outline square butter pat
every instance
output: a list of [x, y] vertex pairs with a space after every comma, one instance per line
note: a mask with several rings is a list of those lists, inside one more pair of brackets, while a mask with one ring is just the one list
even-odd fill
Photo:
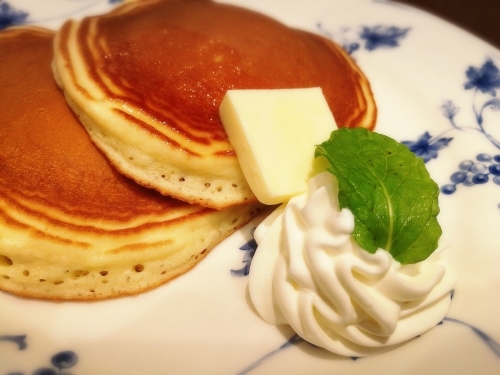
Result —
[[234, 149], [244, 175], [257, 198], [263, 203], [272, 205], [284, 202], [291, 197], [307, 191], [307, 182], [315, 173], [316, 163], [314, 159], [315, 146], [329, 139], [331, 132], [338, 128], [320, 87], [299, 89], [253, 90], [228, 90], [220, 106], [220, 117], [229, 139]]

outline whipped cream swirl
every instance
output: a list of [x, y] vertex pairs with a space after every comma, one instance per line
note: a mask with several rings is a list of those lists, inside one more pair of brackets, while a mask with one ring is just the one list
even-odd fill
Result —
[[390, 253], [380, 248], [372, 255], [359, 246], [351, 236], [354, 226], [354, 217], [349, 209], [339, 209], [337, 179], [327, 171], [311, 179], [308, 192], [293, 198], [273, 212], [254, 232], [258, 247], [250, 268], [249, 290], [251, 299], [258, 313], [270, 324], [289, 324], [304, 340], [338, 354], [348, 356], [365, 356], [389, 349], [393, 346], [413, 338], [438, 324], [448, 312], [451, 301], [450, 292], [457, 283], [457, 273], [438, 256], [443, 248], [442, 244], [429, 258], [416, 264], [402, 265], [394, 259]]

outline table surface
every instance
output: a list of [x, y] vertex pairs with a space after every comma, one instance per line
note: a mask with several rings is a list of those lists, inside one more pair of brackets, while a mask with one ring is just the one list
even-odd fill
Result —
[[440, 17], [464, 29], [486, 41], [500, 49], [500, 0], [396, 0], [396, 1], [414, 6]]

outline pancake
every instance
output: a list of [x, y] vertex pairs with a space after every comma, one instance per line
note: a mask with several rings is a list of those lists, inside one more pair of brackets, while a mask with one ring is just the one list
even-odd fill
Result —
[[57, 82], [64, 90], [67, 101], [79, 117], [95, 143], [119, 171], [143, 185], [188, 202], [219, 209], [256, 200], [246, 181], [219, 118], [218, 109], [227, 89], [263, 89], [321, 87], [339, 126], [374, 128], [376, 119], [376, 108], [368, 80], [344, 50], [326, 38], [307, 32], [290, 28], [264, 15], [237, 7], [205, 0], [146, 0], [124, 4], [108, 14], [65, 23], [56, 37], [53, 69]]
[[202, 259], [216, 244], [245, 223], [258, 212], [259, 207], [251, 204], [238, 206], [225, 210], [215, 210], [177, 200], [141, 186], [117, 172], [93, 144], [74, 114], [67, 105], [53, 78], [51, 67], [54, 33], [39, 28], [17, 28], [0, 31], [0, 103], [2, 115], [0, 119], [0, 289], [20, 296], [59, 300], [95, 300], [139, 293], [163, 283], [187, 271]]

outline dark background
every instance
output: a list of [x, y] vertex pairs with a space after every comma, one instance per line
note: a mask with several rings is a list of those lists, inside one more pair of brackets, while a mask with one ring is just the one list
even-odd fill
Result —
[[395, 0], [395, 1], [416, 7], [440, 17], [464, 29], [486, 41], [500, 49], [500, 0]]

